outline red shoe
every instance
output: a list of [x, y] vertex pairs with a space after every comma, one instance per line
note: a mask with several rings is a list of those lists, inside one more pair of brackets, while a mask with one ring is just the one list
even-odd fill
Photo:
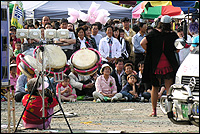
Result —
[[153, 110], [151, 114], [148, 116], [153, 117], [157, 117], [157, 115], [156, 110]]

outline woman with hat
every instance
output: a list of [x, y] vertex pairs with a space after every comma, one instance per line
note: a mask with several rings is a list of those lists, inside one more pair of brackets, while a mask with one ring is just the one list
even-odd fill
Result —
[[160, 23], [161, 29], [155, 29], [147, 35], [143, 39], [140, 43], [143, 48], [145, 49], [146, 53], [146, 57], [144, 65], [144, 71], [142, 75], [142, 81], [145, 82], [151, 82], [152, 88], [151, 99], [153, 112], [149, 115], [155, 117], [157, 116], [156, 109], [158, 97], [158, 92], [159, 88], [161, 85], [161, 77], [162, 79], [163, 77], [166, 88], [167, 94], [170, 87], [174, 82], [175, 75], [179, 67], [178, 62], [175, 55], [175, 51], [177, 50], [174, 45], [175, 39], [179, 38], [177, 34], [171, 30], [171, 17], [167, 15], [166, 15], [161, 18], [161, 19]]
[[[43, 129], [43, 119], [37, 118], [40, 117], [42, 117], [43, 110], [41, 109], [43, 108], [42, 101], [42, 82], [40, 78], [37, 83], [37, 78], [31, 78], [27, 83], [27, 87], [29, 94], [27, 94], [23, 97], [22, 102], [23, 106], [26, 106], [26, 105], [31, 93], [32, 93], [31, 97], [29, 101], [25, 111], [22, 118], [23, 120], [23, 124], [25, 128], [32, 128]], [[48, 119], [45, 119], [45, 129], [46, 129], [51, 126], [50, 125], [51, 120], [52, 116], [50, 117], [49, 116], [53, 114], [53, 107], [55, 107], [58, 103], [58, 101], [52, 96], [51, 92], [46, 88], [49, 86], [48, 82], [44, 82], [44, 83], [45, 97], [44, 99], [45, 103], [45, 117], [49, 117]], [[35, 116], [36, 114], [38, 117]], [[30, 113], [31, 112], [33, 113]]]
[[97, 79], [95, 83], [96, 91], [93, 92], [93, 96], [95, 101], [98, 102], [111, 100], [111, 102], [117, 101], [118, 100], [122, 98], [122, 94], [121, 93], [117, 93], [117, 88], [116, 83], [114, 78], [110, 75], [112, 71], [112, 68], [107, 64], [103, 64], [101, 69], [100, 72], [103, 75], [100, 75]]

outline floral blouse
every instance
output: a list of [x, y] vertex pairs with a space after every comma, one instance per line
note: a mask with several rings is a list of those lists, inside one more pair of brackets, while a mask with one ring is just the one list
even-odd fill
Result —
[[102, 92], [106, 94], [110, 94], [117, 93], [117, 88], [115, 80], [112, 76], [109, 76], [108, 81], [106, 81], [106, 78], [105, 80], [104, 75], [100, 75], [97, 79], [95, 83], [96, 91], [98, 91], [100, 93]]

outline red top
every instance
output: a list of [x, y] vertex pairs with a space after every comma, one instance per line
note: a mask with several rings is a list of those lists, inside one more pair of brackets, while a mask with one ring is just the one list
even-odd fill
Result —
[[[159, 74], [164, 75], [170, 72], [173, 72], [173, 69], [169, 62], [164, 53], [163, 52], [160, 58], [159, 62], [155, 71], [155, 74]], [[163, 44], [163, 51], [164, 49], [164, 42]]]
[[[42, 108], [43, 108], [42, 102], [42, 98], [43, 97], [39, 96], [32, 95], [26, 108], [28, 110], [34, 114], [40, 117], [42, 117], [42, 112], [43, 112]], [[26, 111], [25, 110], [23, 117], [21, 118], [25, 121], [24, 122], [31, 124], [41, 124], [43, 123], [43, 119], [39, 119], [39, 118]], [[45, 117], [49, 116], [47, 115], [47, 111], [46, 109], [49, 108], [55, 107], [58, 103], [58, 101], [53, 96], [53, 101], [50, 105], [48, 102], [48, 97], [45, 97], [44, 99], [45, 103]], [[29, 98], [30, 94], [25, 94], [22, 100], [23, 107], [24, 105], [25, 107]], [[48, 119], [44, 120], [47, 121], [47, 120]]]

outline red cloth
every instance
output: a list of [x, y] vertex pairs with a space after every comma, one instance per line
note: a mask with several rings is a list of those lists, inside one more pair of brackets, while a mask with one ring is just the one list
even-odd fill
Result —
[[164, 53], [163, 52], [160, 58], [160, 60], [157, 66], [157, 69], [155, 70], [155, 74], [162, 74], [163, 75], [173, 71], [173, 68], [171, 66]]
[[[164, 53], [163, 52], [160, 58], [159, 62], [155, 71], [155, 74], [159, 74], [164, 75], [168, 73], [173, 71], [173, 69], [168, 60]], [[164, 45], [165, 45], [163, 41], [163, 51], [164, 49]]]
[[185, 44], [184, 48], [188, 48], [192, 45]]
[[[42, 103], [42, 98], [43, 97], [39, 96], [32, 95], [26, 108], [28, 110], [34, 114], [40, 117], [42, 117], [42, 114], [43, 110], [41, 110], [43, 106]], [[43, 119], [40, 119], [30, 113], [26, 111], [25, 110], [23, 117], [21, 118], [25, 121], [24, 122], [32, 124], [41, 124], [43, 123]], [[47, 111], [46, 109], [48, 108], [55, 107], [58, 103], [58, 101], [54, 98], [53, 97], [53, 101], [50, 105], [49, 103], [49, 107], [47, 107], [48, 103], [48, 97], [45, 97], [44, 101], [45, 101], [45, 117], [47, 117]], [[23, 97], [22, 102], [23, 106], [26, 106], [27, 102], [29, 98], [30, 94], [27, 94]], [[48, 119], [44, 120], [47, 121], [47, 120]]]

